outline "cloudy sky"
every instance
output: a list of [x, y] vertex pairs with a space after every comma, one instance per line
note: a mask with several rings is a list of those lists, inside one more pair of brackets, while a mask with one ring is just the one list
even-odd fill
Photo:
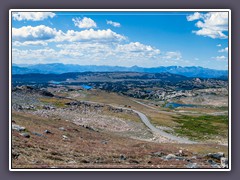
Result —
[[228, 69], [228, 12], [12, 12], [12, 62], [18, 64], [60, 63], [69, 64], [91, 65], [132, 66], [150, 67], [175, 65], [180, 66], [199, 66], [216, 69]]

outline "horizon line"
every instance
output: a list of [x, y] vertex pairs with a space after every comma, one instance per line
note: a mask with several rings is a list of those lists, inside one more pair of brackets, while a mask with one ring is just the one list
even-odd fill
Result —
[[12, 67], [14, 65], [25, 65], [29, 66], [34, 65], [48, 65], [55, 64], [70, 65], [86, 66], [96, 66], [100, 67], [101, 66], [116, 67], [130, 68], [134, 67], [145, 68], [152, 68], [167, 67], [180, 67], [185, 68], [192, 67], [196, 67], [208, 69], [214, 70], [225, 71], [229, 71], [229, 68], [225, 69], [215, 69], [207, 67], [199, 66], [200, 65], [193, 66], [195, 65], [191, 66], [187, 66], [173, 65], [166, 66], [162, 65], [163, 66], [146, 67], [136, 65], [128, 66], [111, 65], [90, 65], [92, 64], [86, 65], [77, 64], [65, 63], [59, 63], [55, 62], [57, 63], [41, 63], [31, 64], [27, 64], [21, 63], [23, 64], [17, 63], [12, 63]]

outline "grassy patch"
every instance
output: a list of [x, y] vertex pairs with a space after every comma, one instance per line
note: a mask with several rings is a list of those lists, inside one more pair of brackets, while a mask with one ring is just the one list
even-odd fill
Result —
[[175, 132], [180, 135], [182, 136], [186, 136], [191, 139], [196, 140], [205, 140], [211, 137], [212, 136], [219, 136], [225, 138], [227, 137], [228, 133], [228, 116], [223, 115], [221, 116], [212, 116], [208, 115], [202, 116], [189, 116], [183, 115], [185, 116], [181, 116], [175, 117], [175, 121], [179, 124], [175, 128]]
[[39, 98], [40, 101], [44, 103], [51, 104], [57, 107], [61, 108], [65, 106], [65, 103], [70, 102], [72, 101], [67, 99], [52, 98]]

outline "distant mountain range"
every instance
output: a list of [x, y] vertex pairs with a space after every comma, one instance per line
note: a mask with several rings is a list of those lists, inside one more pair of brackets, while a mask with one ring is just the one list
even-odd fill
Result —
[[52, 64], [43, 64], [29, 65], [13, 64], [12, 67], [12, 74], [28, 74], [32, 73], [51, 74], [59, 74], [71, 72], [135, 72], [158, 73], [167, 72], [169, 73], [181, 75], [189, 77], [213, 78], [224, 78], [224, 79], [228, 77], [228, 70], [217, 70], [205, 68], [197, 66], [185, 67], [178, 66], [174, 66], [162, 67], [164, 66], [148, 68], [135, 66], [130, 67], [112, 66], [106, 66], [86, 65], [84, 66], [80, 65], [68, 64], [54, 63]]

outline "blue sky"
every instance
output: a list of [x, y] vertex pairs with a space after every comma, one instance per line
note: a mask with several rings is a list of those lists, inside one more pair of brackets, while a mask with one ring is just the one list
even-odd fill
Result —
[[167, 66], [175, 65], [180, 66], [199, 66], [216, 69], [228, 69], [228, 12], [12, 12], [12, 62], [18, 64], [60, 63], [71, 64], [89, 65], [134, 66], [148, 67]]

